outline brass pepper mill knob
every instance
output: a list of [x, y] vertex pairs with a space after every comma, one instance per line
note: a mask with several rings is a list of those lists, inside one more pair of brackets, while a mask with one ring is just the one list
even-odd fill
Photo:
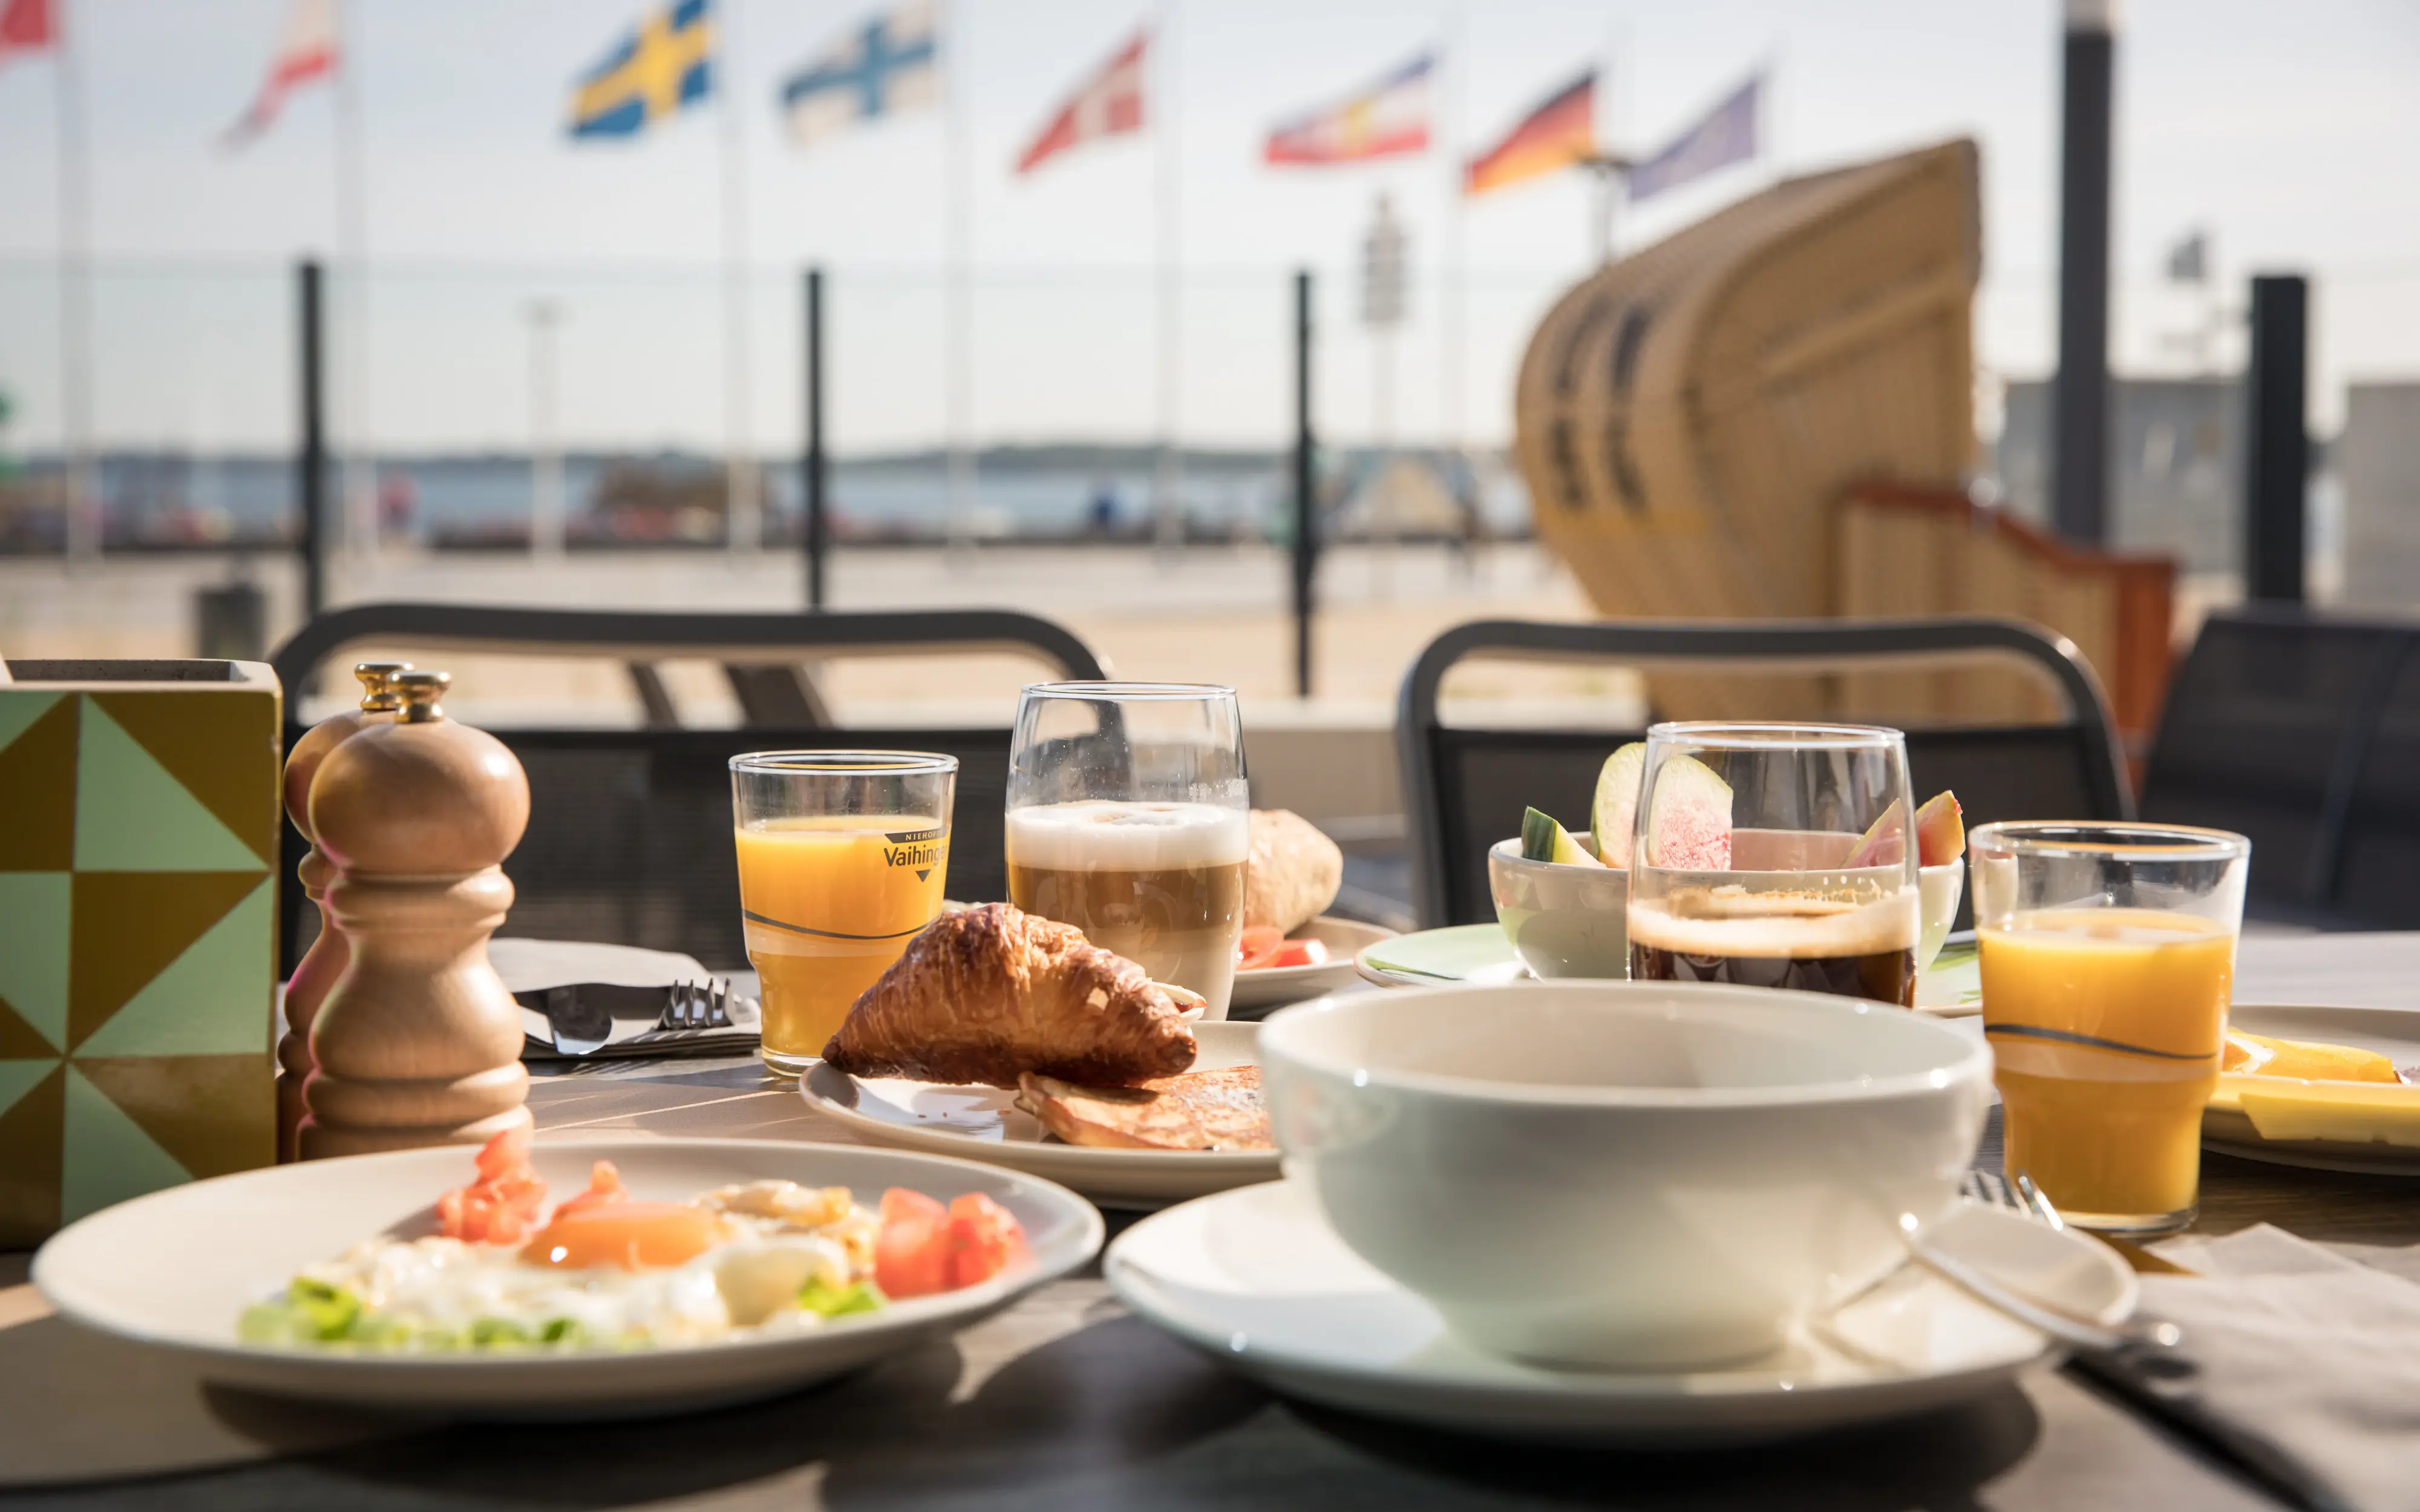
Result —
[[450, 684], [450, 675], [441, 671], [408, 671], [396, 675], [393, 679], [395, 691], [403, 704], [397, 721], [408, 725], [442, 722], [444, 716], [440, 701]]
[[361, 662], [354, 666], [353, 674], [362, 684], [364, 690], [360, 707], [364, 712], [394, 712], [401, 708], [401, 701], [393, 685], [395, 678], [399, 674], [411, 671], [413, 664], [408, 662]]

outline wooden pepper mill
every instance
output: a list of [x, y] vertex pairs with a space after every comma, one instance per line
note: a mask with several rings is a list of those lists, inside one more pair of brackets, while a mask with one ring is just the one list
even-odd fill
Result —
[[349, 952], [322, 900], [335, 868], [315, 842], [308, 816], [309, 787], [322, 761], [335, 746], [370, 725], [390, 722], [402, 704], [391, 682], [395, 675], [412, 669], [408, 662], [362, 662], [352, 671], [364, 688], [359, 708], [330, 716], [301, 737], [288, 756], [284, 775], [284, 803], [290, 819], [311, 849], [297, 868], [303, 894], [320, 910], [320, 929], [288, 982], [284, 1001], [287, 1029], [276, 1049], [280, 1068], [277, 1084], [278, 1160], [288, 1162], [296, 1159], [295, 1134], [303, 1113], [302, 1087], [311, 1068], [308, 1036], [320, 1005], [349, 961]]
[[413, 671], [394, 678], [404, 706], [393, 723], [364, 729], [330, 751], [312, 782], [308, 807], [312, 832], [336, 868], [324, 903], [350, 949], [350, 962], [320, 1006], [310, 1035], [312, 1060], [298, 1143], [302, 1160], [444, 1144], [477, 1144], [506, 1129], [529, 1125], [520, 1010], [487, 957], [487, 941], [507, 913], [514, 889], [499, 866], [524, 833], [529, 803], [526, 778], [516, 757], [494, 737], [445, 718], [438, 702], [450, 678], [443, 673]]

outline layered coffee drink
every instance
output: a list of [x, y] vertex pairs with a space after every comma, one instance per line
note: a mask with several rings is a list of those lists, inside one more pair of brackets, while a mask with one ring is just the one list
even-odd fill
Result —
[[1917, 892], [1905, 887], [1878, 897], [1859, 888], [1845, 897], [1821, 889], [1756, 890], [1735, 883], [1673, 885], [1650, 900], [1634, 896], [1626, 912], [1633, 980], [1710, 982], [1816, 991], [1913, 1006], [1920, 911]]
[[1013, 808], [1006, 815], [1005, 846], [1011, 900], [1018, 909], [1081, 928], [1094, 943], [1137, 961], [1156, 981], [1187, 988], [1207, 999], [1206, 1017], [1224, 1018], [1236, 967], [1249, 837], [1247, 811], [1201, 803], [1089, 801]]

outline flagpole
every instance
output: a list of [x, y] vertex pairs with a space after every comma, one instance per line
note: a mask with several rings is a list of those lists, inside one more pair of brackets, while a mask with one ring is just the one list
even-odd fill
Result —
[[76, 53], [70, 0], [59, 0], [55, 13], [57, 132], [59, 192], [60, 354], [62, 387], [62, 497], [65, 547], [72, 564], [98, 560], [102, 543], [91, 431], [90, 165], [82, 73]]
[[1164, 562], [1184, 538], [1179, 442], [1181, 394], [1180, 181], [1179, 73], [1176, 35], [1179, 0], [1163, 0], [1153, 48], [1158, 55], [1158, 135], [1155, 179], [1158, 225], [1158, 450], [1156, 487], [1156, 538]]
[[963, 96], [967, 76], [963, 23], [968, 8], [957, 0], [948, 6], [945, 69], [944, 261], [944, 382], [947, 460], [947, 558], [954, 568], [964, 566], [971, 521], [973, 472], [968, 436], [971, 405], [970, 353], [968, 347], [970, 207], [966, 204], [970, 179], [968, 132]]
[[[1443, 422], [1450, 466], [1459, 466], [1462, 472], [1448, 478], [1448, 487], [1466, 513], [1466, 525], [1477, 516], [1477, 476], [1469, 461], [1465, 418], [1465, 366], [1466, 359], [1466, 204], [1463, 120], [1467, 65], [1466, 61], [1466, 10], [1462, 4], [1451, 4], [1446, 17], [1444, 60], [1445, 86], [1440, 113], [1446, 175], [1444, 290]], [[1474, 565], [1466, 552], [1462, 565], [1466, 572]]]
[[333, 0], [335, 27], [335, 188], [339, 257], [347, 282], [346, 302], [349, 307], [346, 380], [342, 386], [347, 548], [358, 568], [374, 573], [380, 542], [376, 498], [376, 465], [370, 429], [368, 307], [365, 162], [358, 78], [357, 39], [358, 0]]
[[721, 0], [716, 8], [716, 87], [720, 96], [725, 340], [726, 474], [726, 545], [732, 553], [753, 553], [761, 543], [762, 527], [759, 480], [751, 457], [751, 377], [749, 328], [744, 121], [738, 100], [738, 0]]

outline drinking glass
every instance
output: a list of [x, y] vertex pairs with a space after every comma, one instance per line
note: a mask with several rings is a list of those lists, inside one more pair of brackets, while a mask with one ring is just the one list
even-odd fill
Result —
[[1920, 915], [1917, 858], [1912, 841], [1909, 782], [1902, 732], [1875, 725], [1660, 723], [1649, 731], [1633, 831], [1627, 922], [1633, 979], [1714, 982], [1819, 991], [1912, 1006]]
[[1013, 740], [1004, 838], [1011, 899], [1020, 910], [1080, 927], [1094, 943], [1140, 963], [1154, 980], [1187, 988], [1206, 999], [1205, 1018], [1225, 1018], [1236, 966], [1249, 836], [1249, 794], [1234, 690], [1214, 685], [1073, 681], [1032, 685], [1023, 690]]
[[2202, 1111], [2217, 1083], [2251, 847], [2243, 836], [2222, 831], [2149, 824], [2040, 822], [1984, 824], [1968, 839], [1985, 1023], [2003, 1104], [2005, 1171], [2029, 1175], [2063, 1215], [2085, 1226], [2118, 1233], [2161, 1233], [2186, 1225], [2195, 1214]]
[[899, 959], [908, 941], [939, 915], [945, 888], [956, 757], [915, 752], [805, 751], [752, 753], [731, 757], [736, 844], [747, 952], [761, 979], [762, 1060], [775, 1072], [796, 1076], [816, 1060], [861, 992]]

